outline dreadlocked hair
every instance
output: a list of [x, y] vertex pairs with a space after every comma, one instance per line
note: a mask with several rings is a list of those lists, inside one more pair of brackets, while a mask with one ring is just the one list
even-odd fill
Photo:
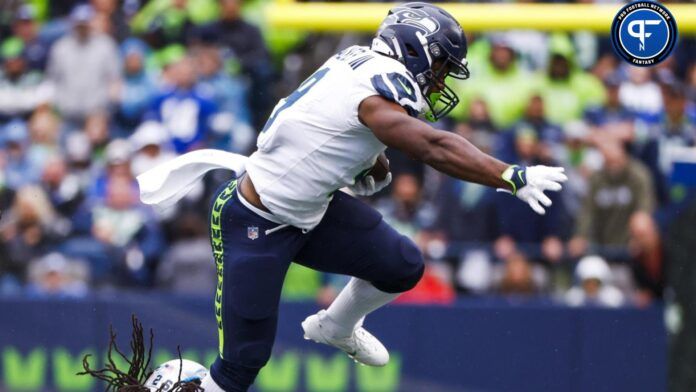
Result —
[[[152, 355], [154, 335], [153, 330], [149, 329], [149, 345], [145, 341], [142, 324], [135, 315], [132, 315], [132, 332], [130, 346], [132, 355], [128, 358], [117, 346], [115, 333], [112, 324], [110, 328], [110, 337], [105, 366], [103, 369], [95, 370], [90, 368], [89, 359], [90, 353], [83, 358], [83, 370], [76, 375], [89, 375], [106, 383], [105, 392], [152, 392], [149, 388], [143, 385], [153, 372], [150, 366]], [[163, 385], [154, 392], [205, 392], [197, 383], [189, 381], [181, 381], [181, 375], [183, 364], [180, 348], [177, 348], [180, 364], [177, 382], [170, 386]], [[114, 352], [129, 366], [127, 371], [119, 370], [113, 358]]]

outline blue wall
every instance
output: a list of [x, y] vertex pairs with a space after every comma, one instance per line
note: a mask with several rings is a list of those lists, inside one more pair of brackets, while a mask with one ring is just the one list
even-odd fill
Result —
[[[660, 309], [634, 310], [571, 309], [549, 305], [510, 305], [468, 302], [452, 307], [390, 306], [369, 317], [366, 326], [380, 338], [395, 356], [394, 367], [374, 371], [356, 366], [344, 356], [302, 339], [300, 320], [317, 310], [313, 304], [283, 304], [273, 366], [262, 377], [263, 390], [332, 391], [351, 390], [388, 391], [663, 391], [666, 383], [666, 340]], [[137, 313], [145, 326], [155, 329], [155, 347], [174, 353], [178, 344], [187, 353], [202, 361], [214, 354], [217, 345], [212, 303], [207, 299], [191, 299], [150, 296], [123, 296], [82, 301], [0, 300], [0, 368], [1, 390], [14, 392], [18, 387], [16, 364], [24, 364], [29, 374], [43, 379], [25, 388], [46, 391], [95, 389], [83, 383], [71, 384], [72, 371], [79, 363], [80, 354], [86, 351], [103, 351], [108, 340], [108, 325], [113, 322], [124, 346], [130, 333], [130, 314]], [[65, 376], [64, 355], [67, 351], [74, 362]], [[36, 358], [44, 358], [44, 368], [37, 370]]]

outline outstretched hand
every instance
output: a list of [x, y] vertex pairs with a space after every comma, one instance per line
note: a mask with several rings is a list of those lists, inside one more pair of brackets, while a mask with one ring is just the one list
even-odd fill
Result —
[[512, 166], [503, 173], [503, 177], [507, 182], [511, 184], [512, 191], [505, 189], [498, 189], [498, 191], [502, 191], [514, 194], [520, 199], [526, 203], [537, 213], [541, 215], [545, 214], [545, 207], [550, 207], [552, 203], [551, 199], [543, 193], [546, 191], [560, 191], [562, 188], [562, 183], [567, 181], [567, 177], [564, 173], [564, 167], [554, 167], [539, 165], [524, 168], [517, 166]]

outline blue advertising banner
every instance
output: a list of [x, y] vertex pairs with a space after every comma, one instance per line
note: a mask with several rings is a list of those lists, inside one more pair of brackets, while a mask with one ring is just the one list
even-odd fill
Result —
[[[255, 391], [291, 392], [298, 391], [318, 392], [347, 391], [383, 392], [528, 391], [661, 391], [666, 389], [666, 336], [659, 307], [646, 310], [627, 309], [609, 310], [592, 308], [574, 309], [550, 305], [514, 305], [466, 302], [453, 306], [390, 306], [368, 317], [366, 326], [386, 344], [392, 354], [390, 365], [384, 368], [359, 367], [341, 352], [303, 340], [300, 321], [318, 309], [313, 304], [287, 303], [282, 305], [274, 357], [259, 376]], [[212, 300], [205, 298], [184, 298], [120, 295], [116, 298], [97, 298], [83, 301], [47, 300], [0, 300], [0, 391], [83, 392], [104, 390], [93, 378], [76, 376], [85, 354], [92, 353], [100, 366], [108, 341], [108, 328], [111, 323], [118, 333], [121, 346], [127, 349], [131, 314], [136, 314], [147, 328], [153, 328], [155, 335], [155, 364], [174, 358], [179, 345], [184, 357], [209, 365], [216, 353], [217, 337]]]

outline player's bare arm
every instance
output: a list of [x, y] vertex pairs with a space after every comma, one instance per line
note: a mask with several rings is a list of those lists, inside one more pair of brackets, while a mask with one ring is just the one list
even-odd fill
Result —
[[506, 188], [512, 190], [510, 185], [500, 176], [510, 166], [493, 157], [482, 152], [464, 138], [456, 134], [437, 130], [426, 123], [408, 115], [402, 107], [379, 96], [373, 96], [363, 100], [359, 108], [359, 116], [361, 121], [372, 130], [377, 138], [387, 146], [404, 152], [414, 159], [421, 161], [444, 173], [460, 179], [498, 188]]
[[562, 182], [567, 179], [563, 172], [563, 168], [540, 166], [522, 168], [515, 165], [509, 165], [482, 152], [464, 138], [456, 134], [437, 130], [427, 124], [408, 115], [404, 108], [379, 96], [371, 96], [362, 101], [359, 107], [359, 119], [371, 129], [377, 138], [386, 145], [404, 152], [413, 158], [421, 161], [444, 173], [460, 179], [506, 190], [527, 203], [536, 213], [545, 214], [545, 209], [541, 206], [550, 207], [551, 201], [543, 191], [560, 191]]

